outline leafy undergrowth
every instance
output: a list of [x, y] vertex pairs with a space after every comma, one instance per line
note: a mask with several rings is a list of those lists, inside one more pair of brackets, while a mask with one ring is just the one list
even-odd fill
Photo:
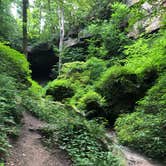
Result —
[[[42, 119], [46, 121], [49, 125], [41, 131], [45, 137], [45, 142], [52, 147], [58, 143], [62, 149], [64, 149], [68, 152], [72, 159], [75, 165], [119, 165], [119, 159], [115, 157], [104, 142], [105, 139], [103, 126], [98, 124], [94, 121], [88, 121], [82, 116], [78, 114], [73, 110], [71, 106], [66, 106], [59, 102], [55, 102], [49, 97], [44, 98], [45, 90], [42, 88], [35, 82], [30, 79], [30, 72], [29, 68], [28, 63], [23, 55], [12, 49], [0, 43], [0, 64], [1, 62], [0, 69], [1, 69], [0, 74], [0, 124], [1, 128], [0, 130], [1, 134], [0, 139], [0, 159], [4, 160], [8, 153], [10, 146], [8, 139], [9, 136], [13, 137], [19, 135], [19, 127], [21, 124], [22, 111], [28, 110], [32, 112]], [[64, 83], [62, 87], [66, 86], [66, 82]], [[66, 97], [67, 96], [63, 96], [62, 99]], [[60, 84], [54, 84], [58, 86]]]
[[135, 148], [141, 152], [143, 151], [144, 153], [150, 157], [156, 158], [159, 159], [165, 159], [166, 151], [166, 107], [165, 109], [166, 103], [166, 73], [165, 73], [161, 76], [160, 76], [156, 84], [148, 91], [146, 96], [143, 99], [138, 102], [138, 106], [135, 112], [131, 114], [127, 114], [122, 116], [117, 120], [116, 124], [116, 128], [119, 139], [122, 143], [130, 147]]
[[22, 99], [22, 92], [27, 89], [30, 84], [28, 80], [29, 80], [30, 76], [30, 72], [28, 63], [26, 59], [23, 55], [16, 51], [0, 43], [0, 134], [0, 161], [6, 159], [4, 158], [8, 155], [8, 151], [11, 146], [10, 145], [8, 141], [8, 137], [15, 137], [19, 135], [20, 122], [21, 122], [22, 115], [21, 113], [24, 109], [23, 110]]
[[[97, 124], [95, 121], [88, 121], [82, 116], [78, 114], [73, 110], [71, 106], [68, 106], [58, 102], [51, 101], [50, 98], [42, 98], [43, 91], [41, 87], [35, 83], [29, 90], [28, 94], [26, 95], [26, 99], [24, 100], [24, 104], [28, 110], [30, 110], [37, 116], [47, 122], [48, 122], [48, 126], [42, 129], [41, 131], [44, 137], [45, 137], [44, 141], [48, 147], [53, 148], [58, 143], [61, 149], [66, 150], [71, 157], [74, 165], [101, 165], [105, 166], [110, 165], [114, 166], [120, 165], [120, 160], [112, 154], [111, 149], [108, 149], [108, 146], [105, 141], [105, 131], [102, 125]], [[36, 89], [38, 89], [40, 95], [36, 95]]]
[[[151, 88], [158, 87], [158, 83], [157, 80], [161, 78], [160, 76], [164, 74], [166, 63], [166, 53], [165, 49], [166, 43], [166, 32], [163, 29], [156, 34], [151, 35], [146, 38], [141, 38], [132, 43], [131, 45], [125, 46], [124, 56], [126, 56], [125, 59], [117, 61], [114, 65], [110, 67], [110, 62], [94, 57], [92, 57], [85, 62], [73, 62], [64, 64], [62, 68], [62, 74], [55, 80], [46, 87], [46, 94], [52, 87], [53, 83], [57, 86], [54, 90], [54, 93], [61, 93], [57, 87], [63, 86], [63, 82], [66, 82], [65, 87], [73, 87], [74, 93], [63, 98], [63, 104], [68, 105], [76, 111], [88, 118], [88, 119], [103, 122], [109, 121], [113, 125], [115, 124], [121, 143], [136, 149], [139, 149], [140, 152], [144, 152], [147, 156], [155, 158], [163, 158], [165, 153], [164, 148], [163, 148], [166, 143], [165, 137], [163, 133], [165, 132], [165, 118], [164, 113], [161, 109], [165, 110], [165, 104], [163, 100], [164, 96], [158, 96], [158, 91], [153, 92], [154, 98], [156, 97], [155, 104], [151, 105], [153, 101], [146, 102]], [[151, 115], [145, 111], [148, 107], [148, 111], [156, 110], [156, 114]], [[140, 107], [141, 107], [139, 103], [145, 104], [147, 105], [139, 109], [143, 111], [136, 111]], [[165, 91], [164, 82], [162, 86], [162, 91]], [[64, 89], [68, 94], [68, 88]], [[124, 114], [124, 118], [120, 117]], [[156, 131], [151, 129], [156, 128]], [[137, 109], [137, 105], [139, 105]]]
[[165, 115], [166, 107], [166, 87], [166, 76], [165, 72], [166, 60], [166, 52], [165, 48], [166, 44], [166, 35], [165, 30], [151, 38], [147, 39], [141, 39], [137, 41], [134, 45], [128, 47], [127, 53], [129, 56], [125, 67], [136, 74], [140, 80], [143, 80], [142, 84], [137, 84], [139, 85], [137, 89], [140, 89], [141, 85], [145, 86], [150, 85], [144, 95], [135, 105], [137, 104], [136, 108], [134, 113], [128, 114], [122, 116], [117, 120], [116, 125], [117, 133], [121, 142], [126, 145], [136, 149], [150, 157], [158, 159], [165, 159], [166, 149], [165, 150], [166, 142], [166, 132], [165, 128], [166, 122], [166, 113]]

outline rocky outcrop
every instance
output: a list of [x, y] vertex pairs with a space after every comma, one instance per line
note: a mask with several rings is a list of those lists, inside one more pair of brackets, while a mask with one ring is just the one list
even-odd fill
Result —
[[[128, 34], [128, 36], [134, 38], [138, 38], [141, 33], [152, 33], [160, 29], [162, 25], [162, 16], [166, 8], [166, 0], [158, 0], [156, 1], [151, 1], [151, 3], [147, 1], [143, 2], [145, 3], [140, 4], [140, 10], [144, 13], [144, 17], [136, 22], [135, 23]], [[127, 3], [127, 5], [134, 7], [134, 4], [140, 1], [136, 0], [129, 0], [125, 3]]]
[[83, 47], [86, 47], [87, 45], [87, 40], [91, 38], [93, 36], [89, 34], [85, 34], [81, 32], [83, 31], [80, 31], [77, 36], [79, 36], [75, 38], [69, 37], [64, 41], [64, 45], [66, 48], [71, 47], [81, 47], [79, 46]]
[[146, 21], [148, 22], [147, 25], [149, 25], [145, 28], [145, 32], [147, 33], [151, 33], [159, 29], [160, 29], [161, 25], [162, 25], [161, 21], [161, 17], [159, 16], [155, 16], [157, 17], [153, 17], [152, 19]]
[[147, 2], [146, 2], [141, 5], [142, 9], [143, 9], [148, 13], [152, 13], [153, 10], [153, 6]]
[[130, 6], [128, 7], [132, 6], [140, 1], [141, 0], [125, 0], [124, 3], [128, 5], [126, 6]]
[[143, 32], [148, 33], [152, 33], [160, 29], [160, 28], [162, 24], [161, 23], [161, 18], [160, 16], [156, 16], [151, 18], [150, 16], [148, 19], [148, 17], [139, 21], [135, 23], [133, 27], [131, 32], [129, 32], [128, 37], [137, 38], [138, 38], [141, 33]]
[[79, 39], [78, 38], [74, 38], [68, 37], [70, 38], [67, 38], [64, 42], [65, 47], [72, 47], [78, 44], [79, 43]]

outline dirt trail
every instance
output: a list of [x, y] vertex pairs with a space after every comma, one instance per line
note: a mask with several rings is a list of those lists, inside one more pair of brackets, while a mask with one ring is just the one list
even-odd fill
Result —
[[55, 147], [54, 151], [52, 154], [46, 150], [46, 149], [42, 144], [40, 140], [41, 139], [41, 135], [36, 131], [45, 124], [41, 121], [37, 119], [30, 114], [25, 112], [23, 115], [23, 120], [24, 124], [19, 138], [15, 144], [14, 144], [12, 149], [10, 158], [7, 161], [6, 166], [70, 166], [71, 162], [68, 158], [68, 156], [57, 147]]
[[120, 150], [124, 156], [126, 160], [126, 165], [129, 166], [164, 166], [156, 162], [152, 161], [144, 156], [137, 153], [131, 150], [130, 149], [120, 145], [118, 145], [118, 143], [116, 135], [114, 131], [110, 130], [111, 131], [108, 131], [106, 135], [107, 135], [107, 137], [111, 139], [114, 143], [115, 144], [120, 148]]

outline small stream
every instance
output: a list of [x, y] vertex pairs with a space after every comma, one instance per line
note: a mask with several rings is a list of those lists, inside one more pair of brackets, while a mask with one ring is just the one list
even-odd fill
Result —
[[159, 162], [153, 161], [153, 160], [146, 157], [145, 156], [138, 153], [132, 150], [127, 147], [123, 146], [118, 143], [117, 137], [115, 131], [111, 130], [108, 130], [106, 134], [107, 137], [112, 140], [112, 141], [121, 152], [124, 157], [126, 161], [126, 166], [165, 166], [162, 164], [157, 163]]

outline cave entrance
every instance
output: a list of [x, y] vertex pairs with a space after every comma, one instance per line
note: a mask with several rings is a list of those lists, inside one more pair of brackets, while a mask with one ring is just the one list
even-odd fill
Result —
[[30, 67], [32, 71], [32, 78], [36, 81], [40, 83], [44, 83], [50, 80], [51, 72], [53, 66], [57, 64], [58, 60], [58, 58], [55, 54], [53, 48], [53, 46], [47, 43], [42, 43], [28, 49], [28, 60], [30, 64]]

